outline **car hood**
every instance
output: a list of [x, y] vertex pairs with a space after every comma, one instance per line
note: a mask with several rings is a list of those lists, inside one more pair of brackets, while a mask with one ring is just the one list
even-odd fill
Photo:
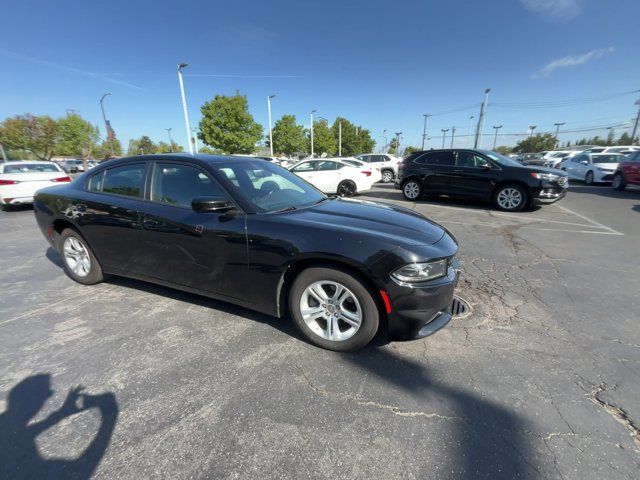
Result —
[[312, 224], [340, 231], [373, 236], [389, 240], [397, 245], [431, 245], [439, 241], [444, 235], [447, 230], [416, 212], [399, 206], [362, 200], [335, 198], [313, 206], [290, 212], [291, 218], [295, 218], [296, 222]]
[[566, 173], [562, 172], [555, 168], [552, 168], [536, 166], [528, 167], [529, 166], [524, 166], [520, 168], [522, 168], [528, 170], [532, 172], [541, 173], [549, 173], [557, 175], [566, 175]]

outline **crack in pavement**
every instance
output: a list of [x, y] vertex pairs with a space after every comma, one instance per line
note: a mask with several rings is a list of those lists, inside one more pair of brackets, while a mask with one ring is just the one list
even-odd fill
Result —
[[[593, 403], [601, 407], [619, 423], [623, 425], [630, 433], [631, 436], [638, 447], [640, 447], [640, 430], [631, 420], [623, 409], [608, 402], [600, 398], [600, 394], [607, 390], [606, 384], [601, 383], [595, 387], [587, 396]], [[615, 390], [616, 386], [613, 385], [610, 390]]]

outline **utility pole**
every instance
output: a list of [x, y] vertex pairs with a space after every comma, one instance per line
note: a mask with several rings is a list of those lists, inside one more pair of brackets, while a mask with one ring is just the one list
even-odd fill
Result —
[[274, 154], [273, 144], [272, 129], [271, 103], [271, 99], [275, 97], [276, 96], [275, 94], [267, 97], [268, 111], [269, 131], [270, 151], [270, 155], [273, 156]]
[[383, 151], [384, 152], [381, 152], [386, 154], [388, 151], [388, 143], [386, 134], [387, 130], [388, 129], [384, 129], [382, 133], [384, 134], [382, 136], [384, 140]]
[[534, 130], [537, 128], [537, 125], [532, 125], [528, 128], [530, 128], [530, 133], [529, 137], [530, 139], [533, 135]]
[[476, 131], [474, 144], [474, 148], [478, 148], [479, 143], [483, 128], [484, 118], [486, 114], [486, 110], [488, 103], [488, 98], [491, 88], [486, 88], [485, 93], [479, 116], [478, 121], [476, 128]]
[[498, 130], [504, 126], [502, 125], [498, 125], [500, 126], [493, 126], [492, 128], [496, 129], [495, 130], [494, 140], [493, 145], [493, 150], [495, 150], [497, 141]]
[[428, 114], [423, 114], [424, 120], [423, 132], [422, 139], [422, 150], [425, 150], [426, 137], [427, 133], [426, 134], [427, 128], [427, 120], [430, 115]]
[[188, 145], [190, 154], [193, 155], [194, 151], [194, 146], [192, 141], [190, 125], [187, 107], [182, 73], [182, 69], [187, 67], [189, 65], [186, 63], [182, 63], [178, 65], [178, 70], [177, 70], [181, 94], [182, 104], [185, 122], [186, 131], [188, 139]]
[[103, 120], [105, 125], [106, 134], [106, 138], [109, 142], [115, 138], [115, 133], [112, 128], [109, 121], [107, 120], [103, 104], [103, 102], [106, 96], [109, 96], [113, 94], [109, 93], [106, 93], [104, 94], [103, 94], [99, 101], [100, 103]]
[[170, 151], [172, 154], [173, 150], [173, 143], [171, 135], [171, 132], [172, 128], [168, 128], [164, 129], [167, 131], [169, 137], [170, 143], [169, 141]]
[[194, 148], [194, 151], [196, 154], [199, 153], [199, 148], [198, 144], [197, 133], [196, 135], [197, 130], [195, 127], [191, 127], [192, 136]]
[[562, 123], [554, 123], [555, 127], [556, 125], [555, 140], [555, 146], [557, 149], [558, 143], [559, 128], [565, 124], [565, 122], [560, 122]]
[[632, 130], [631, 144], [633, 145], [638, 127], [640, 119], [640, 100], [635, 101], [635, 105], [639, 105], [639, 108], [634, 125], [633, 132]]
[[310, 128], [310, 138], [311, 156], [313, 159], [314, 155], [314, 121], [313, 116], [316, 111], [318, 110], [314, 110], [310, 112], [311, 125]]
[[400, 155], [400, 137], [403, 132], [395, 132], [396, 138], [396, 156], [399, 157]]
[[454, 127], [453, 125], [452, 130], [451, 144], [450, 148], [453, 148], [454, 140], [456, 129], [455, 125]]
[[342, 127], [341, 120], [338, 121], [339, 133], [339, 151], [338, 153], [341, 158], [342, 155], [342, 130], [341, 125]]
[[446, 132], [450, 129], [441, 129], [442, 133], [443, 133], [442, 144], [442, 148], [444, 149], [445, 144]]

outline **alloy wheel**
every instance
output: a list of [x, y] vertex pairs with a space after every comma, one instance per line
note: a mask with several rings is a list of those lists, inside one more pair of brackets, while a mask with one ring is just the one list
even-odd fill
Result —
[[393, 176], [392, 172], [386, 171], [385, 170], [382, 174], [382, 180], [384, 183], [388, 183], [392, 181], [393, 180]]
[[300, 300], [300, 312], [305, 323], [314, 334], [324, 339], [338, 342], [347, 340], [355, 335], [362, 325], [363, 313], [360, 303], [354, 293], [343, 285], [334, 281], [323, 280], [312, 283], [304, 290]]
[[63, 254], [66, 263], [70, 270], [76, 275], [80, 277], [85, 277], [91, 272], [91, 260], [87, 249], [80, 240], [72, 236], [65, 239], [63, 246]]
[[500, 207], [507, 210], [513, 210], [518, 208], [523, 201], [523, 197], [519, 190], [512, 187], [508, 187], [503, 189], [498, 193], [497, 198], [497, 202]]
[[351, 181], [344, 181], [342, 182], [341, 182], [338, 188], [338, 195], [345, 197], [349, 197], [354, 196], [356, 192], [356, 188], [355, 184]]
[[585, 179], [585, 183], [589, 185], [593, 184], [594, 177], [593, 172], [590, 171], [586, 173]]
[[411, 199], [409, 200], [414, 200], [419, 197], [420, 191], [420, 186], [414, 181], [409, 181], [404, 185], [403, 192], [406, 198]]

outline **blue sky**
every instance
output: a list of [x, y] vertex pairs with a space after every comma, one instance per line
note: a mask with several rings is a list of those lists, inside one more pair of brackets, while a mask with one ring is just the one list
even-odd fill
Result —
[[[119, 0], [104, 2], [36, 0], [5, 5], [3, 26], [0, 30], [0, 118], [26, 112], [59, 116], [72, 109], [99, 126], [104, 135], [98, 100], [105, 91], [113, 94], [104, 101], [108, 116], [125, 149], [130, 138], [146, 134], [156, 141], [167, 140], [165, 128], [172, 127], [174, 140], [187, 145], [175, 67], [180, 62], [190, 63], [185, 75], [188, 104], [194, 127], [198, 123], [200, 104], [218, 94], [245, 93], [255, 119], [267, 127], [266, 95], [277, 94], [273, 102], [274, 120], [290, 112], [307, 126], [311, 109], [332, 122], [338, 114], [369, 128], [380, 143], [383, 130], [403, 132], [403, 145], [421, 145], [423, 113], [439, 113], [429, 120], [429, 146], [441, 146], [441, 128], [457, 127], [457, 135], [469, 134], [469, 116], [477, 117], [485, 87], [492, 88], [484, 133], [491, 134], [493, 125], [504, 125], [500, 133], [524, 133], [529, 125], [538, 125], [538, 131], [553, 131], [553, 122], [566, 122], [564, 130], [628, 123], [638, 110], [634, 104], [640, 94], [621, 94], [640, 89], [637, 22], [640, 12], [638, 0], [560, 0], [322, 1], [188, 1], [178, 2]], [[603, 100], [545, 106], [545, 102], [598, 98], [621, 93]], [[603, 130], [561, 134], [561, 141], [607, 132]], [[504, 135], [497, 144], [514, 144], [519, 137]], [[458, 137], [455, 146], [469, 145], [469, 137]], [[491, 147], [494, 138], [487, 136], [481, 145]]]

